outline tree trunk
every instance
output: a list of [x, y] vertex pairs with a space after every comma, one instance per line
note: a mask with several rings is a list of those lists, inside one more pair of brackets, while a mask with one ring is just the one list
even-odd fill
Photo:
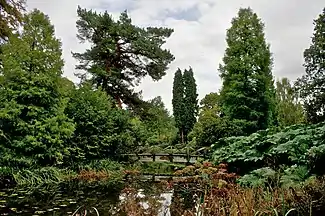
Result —
[[122, 104], [121, 100], [119, 96], [115, 96], [116, 102], [117, 100], [118, 107], [122, 109]]
[[184, 133], [182, 128], [181, 133], [181, 141], [183, 145], [184, 143]]

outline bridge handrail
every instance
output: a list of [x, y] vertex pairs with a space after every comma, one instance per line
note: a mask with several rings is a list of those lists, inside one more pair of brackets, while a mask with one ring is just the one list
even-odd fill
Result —
[[122, 154], [122, 156], [137, 156], [144, 157], [148, 156], [146, 157], [159, 156], [157, 157], [162, 156], [180, 157], [204, 157], [203, 153], [202, 155], [195, 155], [179, 154], [180, 153], [176, 154], [160, 153], [154, 154], [156, 153], [142, 153], [140, 154]]

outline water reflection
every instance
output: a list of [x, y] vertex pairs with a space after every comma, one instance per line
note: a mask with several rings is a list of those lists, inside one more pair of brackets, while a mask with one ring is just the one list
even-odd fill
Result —
[[[172, 199], [173, 191], [160, 184], [149, 182], [138, 182], [131, 185], [110, 186], [91, 184], [70, 183], [33, 189], [19, 188], [4, 189], [0, 191], [0, 215], [24, 215], [28, 216], [35, 215], [55, 216], [66, 215], [73, 215], [76, 211], [83, 212], [87, 209], [87, 215], [97, 215], [96, 210], [98, 210], [100, 216], [117, 215], [126, 215], [125, 210], [132, 207], [132, 202], [138, 202], [134, 205], [137, 209], [137, 204], [149, 212], [153, 215], [166, 216], [171, 216], [169, 207]], [[130, 193], [131, 187], [133, 191]]]

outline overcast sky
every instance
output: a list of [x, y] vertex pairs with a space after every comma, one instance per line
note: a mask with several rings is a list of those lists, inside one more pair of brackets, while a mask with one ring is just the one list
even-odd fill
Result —
[[236, 16], [240, 7], [251, 7], [264, 22], [267, 42], [270, 43], [274, 59], [274, 68], [273, 73], [276, 78], [287, 77], [293, 80], [304, 73], [303, 62], [303, 50], [309, 46], [313, 30], [313, 21], [322, 11], [325, 6], [325, 0], [201, 0], [71, 0], [27, 0], [28, 9], [38, 8], [50, 17], [51, 21], [55, 26], [57, 36], [63, 43], [63, 55], [65, 62], [64, 75], [75, 82], [79, 81], [74, 77], [76, 61], [71, 57], [71, 51], [83, 52], [85, 46], [78, 43], [76, 36], [76, 10], [78, 5], [100, 11], [106, 10], [116, 16], [123, 10], [128, 10], [134, 24], [144, 26], [166, 26], [174, 29], [174, 32], [165, 45], [175, 55], [176, 59], [170, 66], [166, 76], [158, 82], [154, 82], [150, 79], [145, 79], [139, 87], [143, 92], [143, 96], [145, 100], [161, 95], [167, 107], [171, 110], [172, 83], [175, 70], [179, 67], [183, 69], [192, 66], [198, 87], [199, 99], [203, 98], [208, 93], [218, 91], [221, 85], [221, 81], [217, 69], [221, 62], [226, 45], [225, 40], [226, 29], [230, 27], [231, 19]]

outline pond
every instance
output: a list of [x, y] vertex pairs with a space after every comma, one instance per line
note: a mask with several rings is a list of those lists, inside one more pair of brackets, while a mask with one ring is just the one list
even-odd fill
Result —
[[[170, 206], [173, 194], [173, 191], [164, 184], [155, 183], [150, 181], [145, 182], [137, 182], [130, 185], [109, 186], [94, 184], [69, 183], [57, 185], [45, 186], [37, 188], [20, 188], [0, 189], [0, 215], [24, 215], [28, 216], [37, 215], [51, 216], [68, 215], [78, 215], [77, 212], [83, 213], [87, 209], [87, 215], [98, 215], [102, 216], [115, 215], [127, 215], [120, 209], [131, 208], [130, 196], [136, 196], [136, 202], [146, 209], [149, 202], [151, 206], [156, 206], [157, 211], [155, 215], [170, 216]], [[127, 206], [120, 205], [127, 199], [129, 199]], [[131, 195], [130, 188], [135, 192]], [[152, 202], [156, 202], [159, 201], [159, 205]]]

